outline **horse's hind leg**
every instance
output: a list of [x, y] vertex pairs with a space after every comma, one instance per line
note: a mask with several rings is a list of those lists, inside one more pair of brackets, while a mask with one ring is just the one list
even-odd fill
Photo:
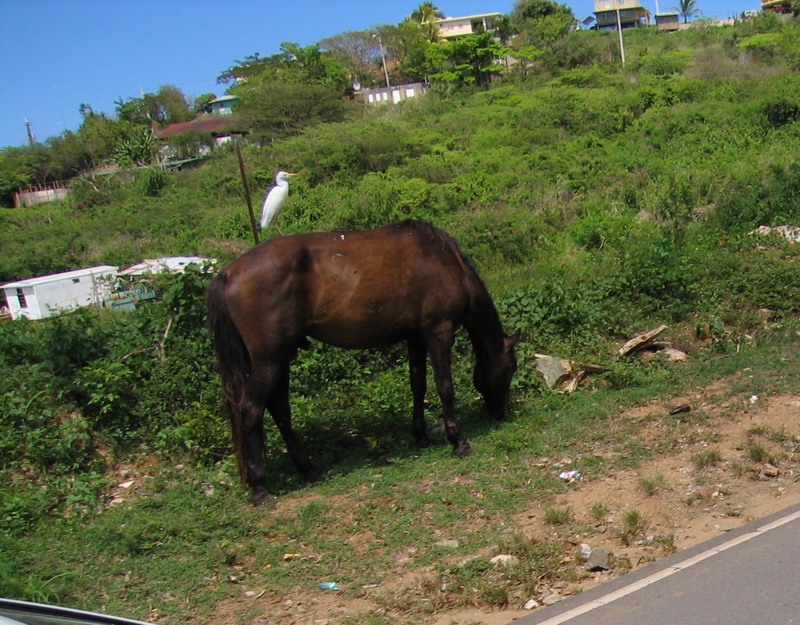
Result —
[[267, 407], [284, 439], [288, 452], [301, 476], [308, 481], [315, 481], [321, 476], [304, 451], [291, 425], [291, 412], [289, 398], [289, 389], [290, 367], [288, 363], [279, 369], [274, 379], [274, 383], [267, 401]]
[[446, 435], [453, 447], [453, 453], [457, 456], [467, 456], [473, 452], [469, 444], [462, 436], [455, 414], [455, 397], [452, 378], [451, 361], [451, 351], [454, 339], [453, 332], [442, 332], [428, 340], [428, 346], [434, 371], [438, 392], [442, 402], [444, 423]]
[[428, 447], [430, 443], [427, 435], [424, 414], [424, 401], [427, 389], [426, 370], [427, 348], [423, 340], [408, 340], [408, 350], [410, 377], [413, 401], [412, 426], [412, 433], [419, 447]]
[[242, 447], [244, 459], [246, 481], [251, 490], [253, 503], [258, 504], [268, 496], [266, 485], [266, 473], [264, 463], [264, 456], [265, 446], [263, 420], [265, 401], [262, 389], [255, 388], [251, 381], [240, 406]]

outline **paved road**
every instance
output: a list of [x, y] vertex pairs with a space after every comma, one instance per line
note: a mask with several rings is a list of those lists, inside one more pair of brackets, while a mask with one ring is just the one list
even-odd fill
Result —
[[514, 621], [514, 625], [709, 625], [800, 625], [800, 506], [795, 506], [641, 569], [530, 615]]

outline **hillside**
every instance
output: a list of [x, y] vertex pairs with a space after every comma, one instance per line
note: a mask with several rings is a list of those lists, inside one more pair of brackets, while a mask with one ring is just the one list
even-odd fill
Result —
[[[795, 364], [800, 296], [797, 245], [781, 237], [749, 235], [757, 227], [800, 223], [800, 40], [797, 26], [753, 21], [733, 27], [698, 28], [667, 36], [651, 31], [626, 33], [628, 64], [623, 70], [614, 60], [614, 34], [576, 32], [529, 76], [513, 75], [481, 91], [437, 93], [402, 106], [349, 111], [349, 120], [311, 127], [296, 136], [243, 151], [251, 189], [266, 189], [278, 168], [296, 172], [279, 227], [285, 233], [374, 226], [407, 218], [426, 219], [453, 235], [475, 263], [493, 295], [506, 329], [522, 331], [511, 421], [487, 424], [471, 382], [472, 355], [466, 338], [458, 336], [454, 368], [459, 417], [477, 453], [465, 460], [452, 459], [438, 423], [439, 400], [430, 392], [427, 419], [437, 438], [431, 450], [417, 451], [408, 432], [410, 405], [404, 348], [349, 353], [314, 343], [294, 364], [291, 395], [296, 428], [327, 475], [321, 485], [304, 486], [294, 472], [275, 428], [267, 427], [268, 468], [278, 509], [251, 508], [237, 478], [205, 320], [204, 293], [209, 274], [199, 270], [158, 284], [162, 300], [126, 316], [80, 311], [40, 323], [0, 323], [0, 520], [0, 595], [57, 602], [166, 622], [290, 622], [307, 616], [343, 623], [435, 623], [439, 614], [464, 609], [520, 608], [528, 600], [583, 580], [578, 568], [564, 565], [573, 535], [592, 536], [592, 523], [614, 529], [605, 539], [654, 557], [684, 545], [655, 510], [637, 524], [631, 511], [651, 510], [647, 496], [628, 506], [593, 487], [627, 471], [629, 488], [683, 493], [688, 487], [663, 457], [698, 470], [692, 493], [718, 481], [737, 493], [752, 492], [744, 482], [768, 461], [795, 471], [798, 423], [764, 415], [760, 429], [733, 427], [751, 395], [789, 402], [800, 391]], [[221, 149], [198, 168], [167, 174], [157, 170], [76, 181], [69, 200], [24, 211], [0, 210], [0, 281], [103, 263], [125, 265], [147, 257], [196, 254], [228, 260], [252, 245], [235, 153]], [[667, 323], [666, 339], [689, 355], [687, 364], [620, 358], [616, 351], [626, 338]], [[551, 392], [536, 372], [537, 353], [549, 353], [601, 369], [570, 395]], [[576, 501], [556, 475], [561, 466], [582, 471], [590, 496]], [[310, 606], [325, 601], [316, 585], [327, 580], [342, 586], [332, 615]], [[510, 551], [520, 559], [516, 570], [497, 573], [489, 558]], [[685, 401], [693, 406], [687, 416], [669, 420], [661, 413]], [[688, 495], [667, 504], [689, 516], [695, 511]], [[735, 519], [757, 512], [730, 508]], [[780, 482], [793, 498], [798, 484]], [[710, 445], [719, 455], [701, 456]]]

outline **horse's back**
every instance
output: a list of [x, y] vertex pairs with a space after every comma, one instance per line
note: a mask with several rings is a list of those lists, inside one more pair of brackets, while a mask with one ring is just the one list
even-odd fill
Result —
[[229, 306], [236, 323], [259, 319], [260, 333], [280, 331], [306, 335], [337, 345], [348, 347], [366, 347], [393, 343], [421, 332], [432, 331], [437, 323], [459, 323], [469, 304], [468, 284], [470, 273], [455, 244], [446, 234], [424, 223], [410, 222], [365, 231], [314, 233], [281, 237], [267, 241], [252, 249], [227, 267]]

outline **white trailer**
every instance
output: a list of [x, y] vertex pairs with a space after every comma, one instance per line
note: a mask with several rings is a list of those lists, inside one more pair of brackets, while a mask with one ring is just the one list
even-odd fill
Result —
[[108, 264], [99, 266], [11, 282], [1, 286], [12, 318], [42, 319], [66, 310], [84, 306], [94, 305], [100, 307], [111, 291], [117, 274], [117, 268]]

